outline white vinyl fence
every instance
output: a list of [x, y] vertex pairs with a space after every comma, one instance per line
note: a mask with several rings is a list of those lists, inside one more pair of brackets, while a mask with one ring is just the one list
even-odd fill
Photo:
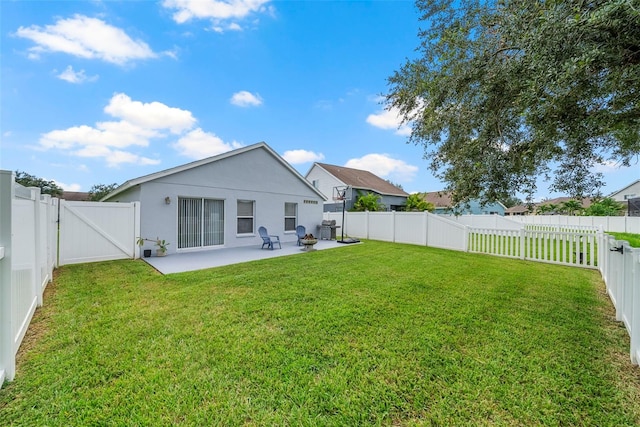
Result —
[[534, 225], [538, 224], [547, 225], [582, 226], [601, 227], [604, 231], [615, 232], [622, 232], [640, 234], [640, 217], [622, 216], [610, 216], [606, 217], [590, 216], [545, 215], [526, 215], [522, 216], [513, 216], [509, 217], [510, 220], [530, 225]]
[[42, 306], [44, 289], [51, 280], [57, 257], [57, 222], [58, 200], [46, 195], [40, 196], [40, 188], [26, 188], [14, 183], [13, 172], [0, 171], [0, 386], [5, 379], [11, 381], [15, 375], [15, 356], [37, 306]]
[[[324, 219], [336, 220], [337, 225], [343, 226], [344, 233], [350, 237], [429, 246], [509, 257], [599, 270], [607, 287], [607, 291], [616, 309], [617, 320], [623, 322], [631, 338], [630, 354], [633, 364], [640, 364], [640, 248], [631, 248], [626, 241], [618, 241], [603, 232], [604, 227], [615, 228], [609, 231], [620, 231], [620, 227], [613, 227], [617, 217], [611, 217], [611, 221], [593, 221], [589, 224], [572, 224], [565, 222], [553, 224], [515, 222], [505, 218], [499, 219], [494, 215], [480, 216], [443, 217], [425, 212], [346, 212], [344, 224], [342, 224], [342, 213], [324, 213]], [[630, 225], [630, 220], [617, 225]]]
[[63, 265], [110, 260], [139, 258], [140, 249], [136, 242], [136, 236], [140, 236], [140, 203], [76, 202], [60, 200], [60, 220], [59, 265]]
[[68, 202], [40, 194], [40, 188], [27, 188], [15, 183], [15, 177], [12, 171], [0, 171], [0, 387], [5, 380], [12, 381], [15, 376], [15, 356], [37, 307], [43, 305], [43, 293], [46, 286], [51, 281], [54, 267], [67, 264], [139, 257], [139, 248], [136, 244], [136, 238], [140, 233], [139, 203]]
[[633, 364], [640, 364], [640, 248], [633, 248], [625, 241], [619, 241], [610, 235], [599, 234], [598, 250], [599, 268], [606, 286], [607, 292], [616, 310], [616, 320], [623, 322], [630, 337], [630, 357]]

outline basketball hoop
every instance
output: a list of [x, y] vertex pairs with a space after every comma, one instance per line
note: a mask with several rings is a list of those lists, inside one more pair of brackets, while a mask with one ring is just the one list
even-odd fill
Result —
[[337, 241], [339, 243], [356, 243], [360, 240], [350, 238], [346, 239], [344, 238], [345, 222], [346, 200], [351, 200], [351, 190], [350, 186], [337, 186], [333, 188], [333, 200], [337, 202], [342, 200], [342, 212], [341, 235], [341, 240]]
[[332, 199], [335, 201], [341, 201], [343, 202], [347, 200], [350, 200], [350, 192], [348, 191], [350, 187], [348, 186], [335, 186], [337, 187], [333, 187], [333, 192]]

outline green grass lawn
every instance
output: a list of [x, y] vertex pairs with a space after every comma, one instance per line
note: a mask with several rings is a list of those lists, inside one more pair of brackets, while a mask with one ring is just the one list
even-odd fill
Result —
[[0, 390], [0, 424], [21, 426], [142, 425], [228, 426], [243, 425], [349, 426], [360, 425], [453, 425], [628, 426], [640, 423], [640, 374], [629, 362], [627, 332], [615, 319], [597, 271], [407, 245], [368, 241], [364, 244], [163, 277], [141, 261], [124, 261], [68, 266], [59, 269], [45, 296], [45, 306], [38, 310], [19, 355], [17, 379]]
[[628, 242], [629, 242], [630, 246], [640, 248], [640, 234], [629, 233], [613, 232], [605, 232], [608, 234], [613, 236], [618, 240], [624, 240]]

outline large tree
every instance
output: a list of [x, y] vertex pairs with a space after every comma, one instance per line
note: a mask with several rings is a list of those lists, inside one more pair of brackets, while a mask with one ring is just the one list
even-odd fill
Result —
[[93, 185], [89, 191], [90, 201], [100, 201], [104, 197], [113, 191], [113, 190], [119, 186], [116, 182], [111, 184], [99, 184]]
[[41, 190], [41, 194], [48, 194], [54, 197], [60, 197], [64, 190], [59, 186], [52, 180], [46, 180], [42, 178], [37, 177], [26, 172], [17, 170], [15, 173], [15, 182], [20, 184], [26, 187], [39, 187]]
[[424, 27], [419, 34], [421, 41], [419, 58], [409, 61], [389, 78], [390, 89], [386, 97], [387, 107], [398, 109], [405, 122], [413, 126], [409, 142], [424, 145], [433, 172], [445, 181], [456, 202], [479, 198], [488, 201], [499, 200], [517, 192], [532, 198], [539, 177], [551, 179], [551, 189], [577, 198], [598, 194], [603, 181], [595, 166], [611, 161], [624, 166], [637, 163], [640, 150], [640, 0], [417, 0]]

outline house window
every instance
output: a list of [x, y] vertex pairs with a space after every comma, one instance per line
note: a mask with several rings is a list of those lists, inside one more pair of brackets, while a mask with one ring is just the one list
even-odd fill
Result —
[[314, 186], [317, 190], [319, 187], [319, 180], [317, 179], [315, 180], [313, 180], [312, 182], [313, 188]]
[[285, 203], [285, 213], [284, 220], [285, 224], [284, 228], [285, 232], [288, 231], [295, 231], [297, 224], [297, 203]]
[[178, 248], [182, 249], [215, 246], [224, 245], [224, 200], [196, 198], [178, 198]]
[[255, 211], [254, 207], [255, 203], [254, 201], [242, 200], [237, 200], [237, 234], [250, 234], [254, 233], [254, 219]]

